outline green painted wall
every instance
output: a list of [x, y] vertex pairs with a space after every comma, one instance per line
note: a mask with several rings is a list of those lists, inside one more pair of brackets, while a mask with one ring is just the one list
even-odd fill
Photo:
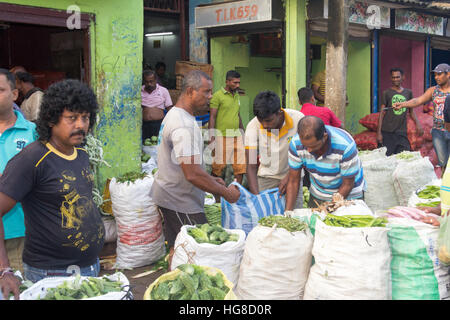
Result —
[[[103, 188], [107, 178], [119, 175], [129, 170], [140, 170], [141, 136], [141, 128], [142, 118], [140, 102], [140, 94], [142, 63], [143, 29], [143, 0], [110, 0], [106, 1], [98, 0], [36, 0], [31, 4], [36, 7], [52, 8], [66, 11], [69, 6], [74, 4], [80, 7], [81, 12], [95, 14], [95, 23], [90, 24], [91, 50], [91, 81], [99, 102], [100, 112], [94, 134], [104, 143], [104, 158], [110, 164], [111, 168], [101, 167], [97, 178], [100, 188]], [[30, 0], [7, 0], [6, 2], [21, 5], [30, 5]]]
[[277, 93], [281, 97], [282, 92], [281, 88], [282, 84], [281, 73], [263, 71], [269, 68], [282, 68], [282, 59], [278, 58], [256, 57], [250, 56], [249, 45], [241, 43], [233, 43], [234, 37], [218, 37], [210, 39], [211, 47], [211, 62], [214, 66], [213, 81], [214, 79], [214, 92], [225, 86], [225, 75], [228, 70], [237, 70], [241, 75], [241, 88], [245, 89], [245, 95], [240, 97], [241, 107], [240, 113], [245, 128], [253, 116], [253, 101], [255, 97], [260, 91], [267, 90], [271, 90]]
[[[347, 106], [345, 118], [345, 126], [353, 135], [366, 129], [359, 123], [359, 119], [370, 113], [371, 75], [371, 52], [370, 43], [366, 42], [353, 41], [349, 41], [348, 46], [348, 58], [347, 81], [347, 93], [349, 100], [349, 105]], [[314, 37], [309, 41], [313, 44], [322, 44], [321, 53], [321, 60], [313, 60], [311, 78], [318, 72], [325, 69], [326, 55], [326, 39]]]
[[347, 107], [345, 119], [345, 126], [352, 134], [356, 134], [366, 129], [358, 123], [361, 118], [370, 113], [371, 89], [371, 47], [369, 42], [349, 41], [348, 48], [347, 90], [347, 94], [349, 99], [349, 104]]

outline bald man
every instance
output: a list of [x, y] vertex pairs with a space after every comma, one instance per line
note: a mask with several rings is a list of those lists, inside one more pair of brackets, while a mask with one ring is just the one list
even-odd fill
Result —
[[356, 144], [351, 135], [343, 129], [325, 125], [321, 119], [315, 116], [306, 116], [299, 121], [297, 134], [292, 138], [289, 148], [289, 176], [286, 191], [286, 210], [293, 210], [300, 182], [302, 168], [309, 172], [311, 181], [310, 192], [310, 199], [308, 207], [312, 208], [332, 199], [334, 194], [338, 193], [345, 199], [363, 199], [365, 187], [362, 165], [358, 155]]

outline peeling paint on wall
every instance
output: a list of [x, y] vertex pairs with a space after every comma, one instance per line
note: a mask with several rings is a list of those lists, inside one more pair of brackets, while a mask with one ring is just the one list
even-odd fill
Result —
[[[107, 1], [97, 0], [82, 1], [66, 0], [53, 1], [49, 0], [36, 0], [31, 4], [35, 7], [41, 7], [66, 11], [69, 6], [75, 4], [80, 7], [81, 12], [95, 14], [95, 22], [91, 23], [89, 31], [91, 39], [91, 83], [97, 95], [100, 110], [99, 115], [99, 120], [95, 129], [95, 136], [103, 142], [104, 159], [111, 164], [111, 168], [103, 167], [99, 168], [97, 179], [99, 187], [103, 189], [106, 179], [133, 170], [141, 170], [140, 156], [141, 152], [141, 126], [142, 120], [140, 90], [141, 86], [143, 31], [143, 0], [111, 0]], [[7, 0], [3, 2], [20, 5], [30, 6], [30, 0]]]

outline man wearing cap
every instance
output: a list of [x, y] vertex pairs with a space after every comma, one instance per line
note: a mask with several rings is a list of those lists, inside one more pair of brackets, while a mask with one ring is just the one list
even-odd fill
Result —
[[413, 108], [427, 103], [432, 101], [434, 105], [433, 118], [433, 126], [431, 131], [434, 149], [435, 149], [438, 159], [438, 163], [442, 168], [442, 172], [444, 172], [449, 157], [450, 147], [450, 133], [445, 129], [444, 114], [444, 108], [446, 97], [450, 95], [450, 83], [449, 79], [450, 75], [450, 65], [443, 63], [436, 66], [432, 72], [434, 72], [437, 85], [426, 90], [424, 94], [417, 98], [411, 99], [405, 102], [394, 103], [393, 106], [396, 111], [402, 108]]

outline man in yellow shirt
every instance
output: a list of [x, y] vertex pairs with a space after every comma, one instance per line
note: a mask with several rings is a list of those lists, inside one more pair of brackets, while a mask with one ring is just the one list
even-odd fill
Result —
[[[245, 144], [247, 164], [247, 178], [250, 192], [257, 194], [264, 190], [278, 187], [280, 194], [285, 194], [289, 170], [288, 159], [288, 150], [291, 139], [297, 132], [297, 127], [300, 119], [304, 116], [301, 112], [291, 109], [282, 109], [278, 95], [271, 91], [262, 91], [255, 98], [253, 104], [253, 112], [255, 116], [247, 126], [245, 134]], [[300, 184], [299, 193], [296, 203], [296, 208], [301, 208], [303, 199], [303, 190]], [[260, 158], [260, 163], [258, 167], [257, 160], [258, 155]]]
[[240, 74], [233, 70], [229, 70], [226, 75], [226, 86], [215, 92], [210, 102], [210, 112], [209, 129], [215, 129], [213, 134], [210, 133], [210, 143], [215, 142], [214, 157], [212, 165], [212, 176], [221, 177], [224, 170], [228, 164], [232, 164], [234, 175], [238, 183], [242, 184], [243, 175], [246, 171], [244, 146], [243, 141], [242, 134], [244, 130], [243, 124], [239, 113], [240, 103], [238, 90], [240, 85]]

